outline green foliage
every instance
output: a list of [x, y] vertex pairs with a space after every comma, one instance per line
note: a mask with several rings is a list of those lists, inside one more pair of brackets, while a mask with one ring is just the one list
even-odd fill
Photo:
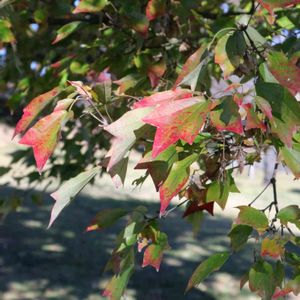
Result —
[[[160, 230], [161, 218], [166, 219], [173, 209], [186, 205], [183, 217], [193, 225], [193, 231], [197, 232], [207, 213], [214, 215], [215, 202], [224, 210], [230, 193], [239, 192], [233, 180], [246, 165], [251, 165], [260, 160], [268, 146], [276, 150], [278, 160], [271, 180], [262, 192], [270, 186], [273, 190], [273, 198], [264, 209], [254, 207], [256, 199], [247, 205], [237, 204], [239, 211], [237, 218], [228, 234], [232, 250], [215, 254], [200, 264], [191, 277], [187, 290], [199, 284], [211, 273], [218, 270], [233, 254], [245, 247], [254, 247], [248, 240], [255, 239], [254, 260], [241, 284], [249, 283], [250, 290], [264, 299], [276, 299], [292, 293], [299, 295], [299, 240], [293, 233], [290, 224], [300, 226], [300, 207], [294, 204], [279, 210], [276, 183], [276, 171], [279, 164], [287, 165], [296, 178], [300, 177], [300, 148], [299, 144], [300, 106], [297, 100], [300, 91], [299, 44], [300, 13], [298, 1], [241, 1], [238, 5], [230, 3], [226, 12], [219, 1], [113, 0], [81, 0], [75, 7], [72, 1], [63, 0], [57, 1], [1, 1], [0, 45], [4, 50], [0, 58], [0, 92], [5, 98], [6, 107], [19, 119], [14, 134], [21, 137], [20, 143], [32, 146], [39, 175], [30, 168], [24, 178], [35, 184], [54, 178], [63, 183], [52, 196], [56, 201], [53, 208], [49, 226], [80, 191], [100, 173], [108, 172], [118, 187], [125, 182], [130, 152], [138, 149], [143, 157], [134, 168], [145, 170], [145, 175], [133, 182], [140, 186], [149, 175], [160, 196], [160, 213], [149, 212], [142, 206], [129, 211], [118, 208], [100, 211], [88, 226], [87, 231], [105, 229], [124, 217], [128, 221], [117, 237], [115, 248], [106, 267], [113, 275], [103, 294], [111, 299], [120, 299], [135, 268], [137, 251], [143, 254], [143, 266], [151, 266], [159, 270], [165, 251], [170, 250], [167, 233]], [[27, 149], [12, 153], [10, 166], [0, 168], [0, 176], [13, 171], [21, 165], [32, 166], [35, 162]], [[3, 216], [20, 205], [20, 198], [0, 200], [0, 211]], [[291, 266], [294, 272], [289, 280], [285, 280], [285, 269]], [[176, 195], [182, 200], [177, 206], [169, 208]], [[224, 84], [219, 90], [215, 90], [213, 82], [222, 80]], [[287, 249], [291, 242], [297, 251]], [[12, 180], [23, 181], [14, 174]], [[278, 43], [278, 34], [284, 36]]]

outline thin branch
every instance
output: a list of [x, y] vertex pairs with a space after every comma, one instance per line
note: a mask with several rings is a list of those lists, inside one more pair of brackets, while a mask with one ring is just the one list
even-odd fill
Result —
[[268, 183], [258, 195], [247, 205], [250, 206], [264, 193], [271, 183], [271, 181], [269, 182]]

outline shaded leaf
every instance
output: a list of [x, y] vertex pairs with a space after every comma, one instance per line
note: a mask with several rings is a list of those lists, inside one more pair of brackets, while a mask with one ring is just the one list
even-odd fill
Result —
[[272, 109], [272, 119], [270, 119], [271, 129], [272, 133], [275, 133], [288, 147], [292, 147], [292, 138], [297, 129], [300, 125], [300, 105], [294, 97], [290, 94], [288, 90], [277, 84], [273, 83], [265, 83], [259, 82], [255, 85], [256, 89], [257, 95], [265, 99], [270, 105]]
[[102, 295], [105, 297], [107, 297], [111, 300], [119, 300], [123, 294], [127, 286], [129, 279], [133, 273], [134, 267], [135, 266], [130, 266], [120, 273], [121, 274], [114, 275], [106, 287]]
[[49, 223], [48, 228], [50, 228], [53, 223], [61, 212], [74, 198], [78, 194], [95, 176], [100, 171], [100, 167], [96, 167], [92, 169], [81, 173], [75, 177], [70, 179], [64, 183], [58, 190], [51, 194], [51, 197], [56, 201], [52, 209]]
[[272, 299], [277, 299], [281, 297], [283, 297], [291, 293], [292, 293], [296, 296], [298, 296], [300, 292], [300, 274], [293, 279], [288, 281], [282, 289], [277, 289], [275, 293], [273, 294]]
[[28, 128], [33, 121], [44, 108], [59, 94], [60, 90], [59, 88], [55, 88], [51, 90], [32, 99], [28, 105], [23, 109], [23, 113], [22, 117], [18, 122], [15, 129], [14, 136], [25, 133]]
[[189, 168], [191, 164], [197, 160], [198, 156], [195, 152], [182, 160], [175, 162], [172, 167], [167, 178], [161, 186], [159, 190], [160, 196], [161, 205], [160, 210], [160, 215], [162, 215], [165, 211], [173, 197], [177, 195], [187, 182], [189, 178], [190, 172]]
[[206, 211], [212, 215], [214, 215], [214, 201], [213, 201], [206, 203], [202, 204], [196, 201], [191, 201], [191, 202], [187, 208], [183, 215], [183, 219], [184, 218], [192, 214], [202, 211], [206, 210]]
[[147, 71], [147, 75], [149, 78], [151, 83], [151, 87], [154, 88], [157, 86], [161, 78], [164, 74], [166, 71], [166, 67], [167, 69], [166, 63], [164, 59], [161, 59], [159, 62], [152, 64], [148, 67]]
[[259, 233], [263, 233], [268, 227], [268, 220], [265, 214], [262, 212], [252, 207], [248, 206], [238, 206], [240, 207], [236, 207], [240, 210], [237, 220], [237, 223], [240, 224], [248, 225], [252, 227], [258, 231]]
[[152, 159], [152, 153], [151, 151], [145, 154], [145, 155], [139, 162], [135, 167], [135, 169], [147, 169], [154, 183], [157, 190], [162, 183], [166, 178], [171, 167], [177, 160], [178, 162], [178, 155], [176, 149], [174, 145], [172, 145], [162, 152], [156, 157]]
[[56, 38], [53, 40], [52, 44], [55, 44], [62, 40], [66, 38], [71, 34], [78, 28], [81, 23], [80, 21], [73, 21], [75, 22], [71, 22], [63, 26], [59, 29], [58, 29]]
[[234, 225], [229, 234], [228, 235], [230, 238], [231, 242], [231, 246], [234, 251], [238, 251], [242, 249], [245, 244], [247, 243], [248, 239], [251, 234], [253, 230], [251, 226], [247, 225]]
[[271, 299], [271, 298], [275, 291], [276, 286], [275, 281], [274, 275], [274, 271], [271, 264], [268, 263], [260, 260], [250, 269], [249, 276], [249, 286], [250, 290], [257, 293], [263, 299]]
[[101, 211], [97, 214], [92, 222], [86, 229], [86, 231], [100, 230], [109, 227], [118, 221], [121, 217], [125, 216], [129, 212], [125, 209], [119, 208], [115, 208], [113, 209], [105, 209]]
[[152, 152], [152, 156], [155, 157], [171, 145], [175, 143], [180, 139], [190, 144], [192, 144], [204, 123], [206, 119], [206, 115], [210, 108], [210, 101], [200, 97], [194, 97], [196, 98], [183, 99], [161, 105], [148, 115], [142, 119], [144, 122], [157, 127]]
[[186, 291], [190, 290], [193, 287], [198, 285], [208, 276], [213, 272], [214, 272], [220, 269], [225, 263], [228, 259], [229, 257], [229, 253], [227, 252], [221, 252], [223, 253], [219, 253], [212, 255], [198, 266], [192, 275], [189, 281], [187, 286]]
[[73, 117], [73, 112], [68, 112], [64, 110], [59, 110], [39, 120], [33, 127], [28, 130], [19, 142], [21, 144], [27, 145], [33, 148], [34, 155], [38, 171], [41, 172], [47, 161], [52, 154], [57, 144], [60, 137], [60, 132], [61, 128], [69, 119]]

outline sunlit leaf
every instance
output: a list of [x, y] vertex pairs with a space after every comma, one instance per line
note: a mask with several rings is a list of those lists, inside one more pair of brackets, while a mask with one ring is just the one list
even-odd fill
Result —
[[190, 172], [189, 166], [194, 162], [195, 162], [198, 157], [199, 156], [195, 153], [173, 164], [171, 169], [167, 178], [159, 189], [161, 205], [160, 210], [161, 216], [165, 211], [173, 197], [177, 195], [186, 183], [189, 178]]
[[23, 113], [22, 117], [18, 122], [15, 129], [14, 136], [18, 134], [22, 134], [26, 132], [30, 125], [42, 110], [59, 94], [60, 90], [59, 88], [55, 88], [51, 90], [32, 99], [28, 105], [23, 109]]
[[271, 257], [275, 259], [280, 259], [284, 254], [284, 249], [282, 240], [279, 238], [271, 238], [273, 239], [268, 238], [264, 238], [262, 241], [261, 248], [261, 256], [267, 256]]
[[212, 124], [216, 127], [216, 129], [220, 131], [225, 130], [233, 132], [239, 134], [243, 134], [243, 129], [241, 117], [239, 113], [239, 108], [237, 104], [236, 104], [231, 97], [227, 97], [221, 100], [217, 100], [213, 102], [213, 108], [210, 114]]
[[134, 266], [130, 266], [127, 268], [119, 274], [113, 276], [111, 280], [106, 287], [102, 295], [109, 298], [111, 300], [119, 300], [123, 294], [130, 278], [133, 272]]
[[150, 21], [165, 14], [166, 4], [166, 0], [149, 0], [147, 4], [146, 11], [146, 15], [149, 21]]
[[10, 22], [9, 21], [4, 19], [0, 19], [0, 42], [7, 43], [14, 43], [15, 41], [15, 37], [12, 31], [11, 32], [11, 27], [12, 27]]
[[147, 247], [144, 253], [142, 267], [145, 267], [149, 265], [154, 267], [158, 273], [163, 256], [163, 252], [169, 248], [167, 236], [165, 233], [159, 232], [158, 236], [156, 237], [156, 241], [152, 244]]
[[228, 259], [229, 257], [229, 253], [227, 252], [224, 252], [220, 253], [214, 254], [200, 264], [196, 269], [192, 275], [189, 281], [187, 286], [186, 291], [190, 290], [193, 287], [198, 285], [209, 275], [213, 272], [214, 272], [220, 269], [225, 263]]
[[144, 107], [160, 105], [166, 103], [186, 98], [191, 98], [192, 94], [189, 90], [177, 88], [177, 89], [160, 92], [154, 94], [150, 96], [145, 97], [139, 101], [134, 103], [134, 108]]
[[277, 213], [277, 217], [283, 225], [288, 225], [289, 222], [295, 224], [299, 229], [300, 227], [300, 208], [296, 205], [291, 205], [283, 208]]
[[274, 77], [277, 79], [280, 84], [289, 89], [292, 94], [295, 94], [300, 91], [300, 68], [292, 61], [287, 58], [283, 52], [274, 51], [270, 51], [267, 59], [269, 68]]
[[300, 0], [258, 0], [259, 3], [272, 15], [274, 14], [273, 10], [277, 8], [282, 8], [300, 3]]
[[237, 223], [251, 226], [255, 229], [260, 233], [263, 233], [268, 227], [268, 220], [265, 214], [262, 212], [252, 207], [248, 206], [239, 206], [238, 208], [240, 211], [237, 219]]
[[124, 157], [128, 154], [128, 152], [135, 143], [138, 138], [144, 136], [146, 130], [148, 130], [145, 124], [142, 119], [153, 110], [149, 107], [145, 107], [129, 111], [120, 118], [114, 122], [104, 128], [107, 131], [115, 137], [113, 141], [112, 146], [110, 152], [110, 160], [108, 164], [108, 170], [112, 168], [115, 165]]
[[76, 7], [73, 11], [74, 14], [81, 13], [96, 13], [101, 11], [108, 3], [108, 1], [106, 0], [80, 0], [79, 4]]
[[69, 119], [73, 117], [73, 113], [63, 110], [59, 110], [39, 120], [33, 127], [28, 130], [19, 142], [21, 144], [27, 145], [33, 148], [34, 155], [38, 171], [41, 172], [45, 165], [48, 159], [53, 152], [57, 144], [60, 137], [60, 132], [61, 128]]
[[71, 22], [63, 26], [59, 29], [58, 29], [56, 38], [53, 40], [52, 44], [55, 44], [62, 40], [66, 38], [74, 32], [78, 28], [81, 23], [80, 21], [73, 21], [75, 22]]
[[180, 139], [190, 144], [192, 144], [195, 138], [201, 129], [206, 119], [206, 116], [210, 108], [210, 101], [206, 100], [202, 97], [196, 97], [187, 99], [179, 100], [167, 103], [161, 105], [143, 119], [144, 122], [157, 127], [152, 152], [152, 156], [155, 157], [171, 145], [175, 143]]
[[201, 46], [198, 50], [189, 57], [183, 66], [181, 71], [178, 76], [174, 85], [174, 87], [178, 86], [182, 82], [184, 78], [199, 66], [201, 58], [205, 51], [207, 47], [205, 46]]

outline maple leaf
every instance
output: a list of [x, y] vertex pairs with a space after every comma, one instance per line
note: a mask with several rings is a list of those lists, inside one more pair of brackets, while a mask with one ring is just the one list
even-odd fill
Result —
[[293, 61], [288, 59], [283, 52], [271, 51], [270, 52], [267, 59], [270, 71], [280, 84], [288, 88], [290, 92], [294, 95], [300, 92], [300, 69]]
[[233, 132], [239, 134], [243, 134], [243, 128], [240, 114], [239, 113], [239, 108], [237, 104], [233, 100], [231, 97], [226, 97], [223, 99], [214, 101], [212, 111], [210, 112], [210, 116], [212, 124], [216, 127], [216, 129], [220, 131], [225, 130]]
[[258, 1], [262, 6], [263, 7], [272, 15], [274, 15], [274, 14], [273, 10], [276, 8], [281, 8], [293, 5], [299, 4], [300, 2], [300, 0], [258, 0]]
[[150, 21], [165, 14], [166, 5], [166, 1], [164, 0], [149, 0], [146, 7], [146, 15], [149, 21]]
[[125, 157], [126, 157], [129, 151], [135, 143], [137, 139], [144, 135], [149, 129], [142, 120], [143, 116], [144, 117], [152, 111], [152, 108], [148, 107], [128, 111], [120, 118], [114, 122], [109, 125], [103, 128], [115, 137], [113, 141], [109, 154], [110, 159], [107, 167], [109, 171], [112, 168]]
[[[270, 119], [271, 128], [271, 132], [277, 135], [281, 141], [285, 143], [288, 147], [292, 147], [292, 139], [293, 135], [297, 130], [300, 126], [300, 105], [297, 101], [288, 90], [279, 85], [275, 83], [258, 82], [255, 87], [257, 94], [260, 98], [255, 98], [256, 102], [260, 108], [265, 110], [265, 114], [272, 114], [272, 119]], [[269, 108], [264, 104], [269, 102]], [[269, 111], [271, 106], [272, 113]], [[265, 101], [261, 101], [262, 97]]]
[[175, 161], [176, 162], [178, 159], [178, 155], [176, 149], [174, 145], [172, 145], [153, 159], [152, 155], [151, 151], [145, 154], [144, 156], [135, 167], [135, 169], [147, 169], [152, 179], [157, 190], [158, 192], [159, 187], [166, 178], [169, 170]]
[[173, 101], [169, 103], [165, 103], [156, 108], [150, 114], [143, 118], [143, 122], [157, 127], [153, 146], [152, 155], [153, 159], [155, 157], [171, 145], [175, 143], [180, 139], [190, 144], [192, 144], [195, 138], [206, 120], [206, 116], [210, 108], [211, 102], [200, 96], [192, 98]]
[[252, 104], [250, 103], [246, 103], [248, 104], [244, 104], [243, 107], [247, 113], [245, 130], [249, 130], [255, 128], [260, 128], [264, 133], [266, 130], [266, 125], [259, 119], [257, 114], [255, 112]]
[[92, 169], [85, 171], [70, 179], [63, 183], [58, 190], [52, 193], [51, 196], [55, 201], [55, 203], [51, 211], [51, 215], [48, 227], [48, 230], [61, 212], [74, 198], [99, 172], [100, 170], [99, 166]]
[[59, 88], [55, 88], [51, 90], [34, 98], [30, 102], [23, 110], [23, 114], [21, 118], [17, 123], [13, 137], [14, 137], [18, 134], [23, 134], [28, 128], [33, 121], [44, 108], [59, 94], [60, 90]]
[[169, 248], [167, 236], [165, 233], [159, 232], [158, 233], [155, 242], [147, 247], [144, 253], [142, 267], [145, 267], [149, 265], [153, 266], [156, 270], [158, 273], [163, 256], [163, 252]]
[[53, 152], [59, 140], [61, 127], [73, 116], [73, 112], [68, 112], [64, 110], [58, 110], [43, 118], [38, 121], [33, 127], [29, 129], [19, 142], [21, 144], [28, 145], [33, 148], [34, 155], [36, 162], [37, 167], [39, 172], [41, 172], [48, 159]]
[[228, 57], [226, 49], [227, 42], [231, 35], [227, 34], [223, 36], [218, 40], [215, 50], [215, 63], [219, 65], [223, 72], [224, 78], [225, 79], [227, 79], [235, 70], [236, 69], [234, 65], [233, 65]]
[[188, 181], [190, 174], [190, 165], [196, 161], [199, 156], [195, 153], [187, 157], [182, 160], [175, 162], [172, 166], [167, 178], [160, 187], [159, 190], [161, 207], [160, 208], [160, 215], [162, 215], [165, 211], [173, 197], [174, 197], [178, 194]]
[[192, 93], [189, 91], [190, 90], [177, 88], [177, 89], [160, 92], [154, 94], [150, 96], [145, 97], [141, 100], [137, 102], [135, 102], [133, 107], [136, 108], [154, 106], [159, 105], [173, 101], [181, 99], [190, 98], [192, 97]]
[[214, 201], [213, 201], [206, 203], [202, 204], [197, 202], [198, 201], [192, 201], [190, 205], [188, 207], [184, 213], [182, 217], [184, 218], [188, 216], [197, 212], [206, 210], [209, 213], [213, 216], [214, 214]]
[[199, 65], [201, 58], [205, 51], [207, 47], [205, 46], [201, 46], [200, 48], [189, 57], [183, 66], [181, 71], [178, 76], [174, 85], [174, 88], [178, 86], [189, 73], [190, 73]]

